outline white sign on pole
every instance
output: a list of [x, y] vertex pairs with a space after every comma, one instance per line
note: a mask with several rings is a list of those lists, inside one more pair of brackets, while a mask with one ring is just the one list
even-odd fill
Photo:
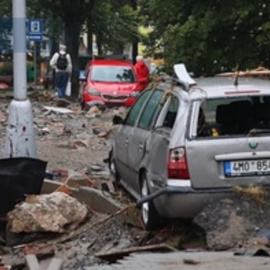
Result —
[[42, 19], [30, 19], [29, 21], [28, 32], [29, 40], [32, 41], [38, 42], [42, 41], [43, 33], [43, 23]]

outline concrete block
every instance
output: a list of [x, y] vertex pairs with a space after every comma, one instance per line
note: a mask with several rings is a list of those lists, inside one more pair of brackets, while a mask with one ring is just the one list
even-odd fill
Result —
[[[82, 187], [78, 189], [72, 188], [69, 189], [72, 191], [72, 196], [79, 200], [81, 203], [85, 203], [87, 205], [92, 209], [95, 211], [108, 214], [112, 214], [116, 212], [122, 208], [121, 204], [114, 200], [109, 193], [104, 192], [100, 190], [88, 187]], [[63, 184], [60, 183], [55, 181], [47, 180], [47, 178], [44, 182], [42, 189], [42, 193], [50, 193], [54, 191]]]

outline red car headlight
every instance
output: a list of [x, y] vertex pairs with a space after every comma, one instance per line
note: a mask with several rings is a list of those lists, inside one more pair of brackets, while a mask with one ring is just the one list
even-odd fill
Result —
[[100, 93], [97, 89], [89, 87], [88, 89], [87, 87], [87, 92], [92, 95], [95, 96], [100, 96]]

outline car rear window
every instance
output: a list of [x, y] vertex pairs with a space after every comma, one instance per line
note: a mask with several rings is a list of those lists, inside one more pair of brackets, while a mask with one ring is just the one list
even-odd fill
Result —
[[258, 96], [241, 97], [225, 98], [221, 98], [209, 99], [202, 103], [198, 111], [197, 136], [200, 137], [212, 137], [246, 135], [264, 135], [268, 133], [269, 137], [270, 129], [270, 95]]
[[90, 73], [90, 78], [92, 81], [109, 82], [123, 82], [134, 83], [135, 81], [133, 70], [131, 67], [123, 66], [92, 66], [91, 75]]

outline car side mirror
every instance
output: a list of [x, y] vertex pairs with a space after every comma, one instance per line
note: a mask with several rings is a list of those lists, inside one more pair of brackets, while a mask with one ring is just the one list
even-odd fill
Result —
[[114, 125], [124, 124], [123, 123], [124, 121], [122, 117], [117, 115], [116, 114], [113, 118], [113, 120], [112, 120]]

